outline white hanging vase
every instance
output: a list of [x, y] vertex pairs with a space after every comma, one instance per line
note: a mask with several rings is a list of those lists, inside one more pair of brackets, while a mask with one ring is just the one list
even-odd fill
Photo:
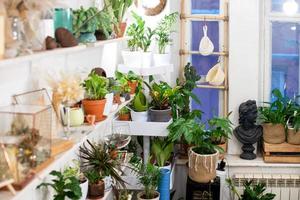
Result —
[[203, 56], [207, 56], [212, 54], [214, 50], [214, 46], [212, 42], [207, 35], [207, 29], [208, 31], [207, 25], [204, 25], [203, 28], [203, 33], [204, 35], [201, 40], [199, 46], [199, 51]]
[[222, 69], [220, 62], [219, 62], [209, 70], [206, 77], [206, 81], [210, 84], [216, 86], [222, 85], [225, 79], [225, 74], [223, 70]]

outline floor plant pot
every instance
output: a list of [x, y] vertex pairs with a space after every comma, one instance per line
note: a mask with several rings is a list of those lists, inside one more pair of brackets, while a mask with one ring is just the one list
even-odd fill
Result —
[[81, 33], [79, 39], [80, 42], [83, 43], [92, 43], [97, 41], [95, 34], [96, 33], [89, 32], [87, 33]]
[[142, 52], [140, 51], [135, 51], [123, 50], [122, 53], [123, 61], [125, 66], [129, 66], [135, 68], [141, 68], [142, 66]]
[[131, 82], [133, 81], [128, 81], [128, 85], [130, 88], [130, 94], [135, 94], [138, 83], [137, 81]]
[[189, 170], [188, 174], [191, 179], [196, 182], [203, 183], [207, 183], [212, 180], [216, 178], [216, 167], [219, 155], [219, 152], [217, 151], [213, 154], [203, 155], [205, 154], [199, 154], [194, 151], [196, 147], [192, 147], [189, 151], [189, 160], [188, 164], [189, 166]]
[[90, 100], [84, 99], [82, 102], [83, 107], [84, 109], [85, 115], [95, 115], [96, 117], [95, 121], [98, 122], [104, 119], [103, 115], [104, 109], [106, 103], [106, 99], [100, 100]]
[[131, 117], [132, 121], [145, 122], [149, 121], [148, 120], [148, 111], [140, 112], [136, 112], [131, 110]]
[[166, 200], [170, 199], [170, 175], [171, 171], [168, 169], [163, 168], [161, 169], [160, 170], [160, 175], [158, 187], [158, 191], [160, 194], [160, 199], [166, 199]]
[[164, 53], [166, 54], [153, 54], [154, 65], [157, 66], [162, 66], [169, 65], [170, 63], [171, 57], [169, 53]]
[[101, 181], [97, 184], [89, 184], [88, 189], [88, 198], [91, 199], [95, 199], [102, 198], [104, 195], [104, 181]]
[[149, 109], [149, 113], [150, 121], [153, 122], [169, 122], [171, 118], [171, 114], [172, 114], [171, 108], [169, 108], [165, 110], [157, 110], [152, 107]]
[[290, 128], [289, 127], [287, 134], [287, 142], [290, 144], [299, 145], [300, 143], [300, 130], [296, 131], [294, 129]]
[[142, 67], [144, 68], [148, 68], [152, 66], [152, 52], [143, 52], [142, 55]]
[[170, 185], [169, 189], [171, 190], [173, 187], [173, 182], [175, 178], [175, 167], [172, 168], [172, 164], [168, 162], [168, 165], [167, 165], [163, 167], [159, 167], [159, 169], [166, 169], [170, 170]]
[[266, 123], [267, 124], [263, 124], [263, 138], [265, 142], [272, 144], [279, 144], [285, 142], [286, 138], [284, 125], [280, 124], [276, 124]]
[[145, 198], [145, 193], [143, 190], [141, 193], [140, 191], [137, 195], [137, 199], [140, 200], [159, 200], [160, 199], [160, 195], [159, 192], [156, 191], [157, 197], [150, 199]]
[[80, 185], [82, 193], [82, 196], [80, 200], [86, 200], [88, 192], [89, 184], [87, 179], [82, 183]]

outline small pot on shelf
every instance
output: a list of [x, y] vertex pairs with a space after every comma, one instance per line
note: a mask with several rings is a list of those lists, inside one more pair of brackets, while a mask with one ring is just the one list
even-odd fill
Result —
[[84, 109], [85, 115], [95, 115], [96, 117], [95, 121], [98, 122], [104, 120], [103, 114], [105, 105], [106, 103], [106, 99], [98, 100], [92, 100], [84, 99], [82, 102], [83, 107]]
[[105, 188], [104, 181], [102, 180], [100, 181], [96, 184], [89, 184], [88, 189], [88, 198], [93, 199], [95, 199], [102, 198], [104, 195]]
[[118, 25], [120, 26], [117, 28], [115, 28], [115, 31], [118, 38], [122, 38], [124, 35], [127, 25], [127, 23], [125, 22], [120, 22]]
[[85, 180], [81, 181], [80, 188], [81, 186], [82, 196], [80, 200], [86, 200], [88, 192], [89, 184], [88, 180], [87, 179], [83, 179]]
[[122, 55], [123, 61], [125, 66], [129, 66], [135, 68], [141, 68], [142, 66], [143, 55], [141, 51], [134, 51], [124, 50], [122, 51]]
[[158, 110], [153, 107], [150, 107], [149, 112], [150, 121], [153, 122], [169, 122], [171, 119], [172, 112], [170, 106], [168, 109], [162, 110]]
[[131, 96], [133, 94], [135, 94], [138, 83], [137, 81], [133, 81], [132, 83], [132, 81], [128, 81], [128, 85], [130, 88], [130, 92]]
[[149, 121], [148, 120], [148, 111], [138, 112], [136, 112], [132, 110], [131, 111], [130, 113], [132, 121], [145, 122]]
[[293, 128], [288, 128], [287, 135], [287, 141], [289, 144], [298, 145], [300, 144], [300, 130], [297, 131]]
[[131, 120], [130, 113], [126, 114], [119, 114], [118, 120], [123, 121], [130, 121]]
[[264, 124], [263, 125], [263, 138], [266, 143], [275, 144], [280, 144], [285, 142], [286, 140], [285, 129], [283, 124], [278, 124], [266, 123]]
[[171, 55], [168, 53], [162, 54], [156, 53], [158, 54], [153, 54], [154, 65], [157, 66], [162, 66], [169, 65], [171, 60]]
[[156, 191], [155, 194], [156, 192], [156, 197], [151, 199], [147, 199], [145, 196], [145, 192], [143, 190], [141, 193], [140, 191], [137, 195], [137, 199], [140, 200], [159, 200], [160, 199], [160, 195], [159, 192]]
[[91, 32], [87, 32], [85, 33], [80, 33], [79, 41], [82, 43], [93, 43], [97, 41], [95, 34], [96, 33]]
[[144, 68], [148, 68], [152, 66], [152, 52], [142, 52], [142, 67]]

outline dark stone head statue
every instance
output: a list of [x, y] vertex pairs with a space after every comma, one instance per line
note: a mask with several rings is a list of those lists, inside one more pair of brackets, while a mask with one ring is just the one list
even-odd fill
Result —
[[243, 128], [247, 130], [255, 127], [257, 116], [257, 108], [256, 101], [254, 100], [248, 100], [240, 105], [239, 110], [239, 123]]

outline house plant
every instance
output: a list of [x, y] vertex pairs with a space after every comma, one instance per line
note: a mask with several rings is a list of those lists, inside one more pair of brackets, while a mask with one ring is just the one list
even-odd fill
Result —
[[206, 183], [212, 180], [216, 177], [216, 164], [218, 157], [219, 152], [216, 150], [216, 146], [212, 143], [211, 139], [211, 135], [210, 131], [204, 130], [205, 125], [198, 123], [195, 116], [186, 119], [181, 117], [168, 126], [170, 140], [174, 142], [184, 137], [188, 144], [193, 145], [189, 150], [189, 177], [194, 181], [202, 183]]
[[82, 84], [83, 88], [84, 88], [86, 93], [86, 97], [82, 102], [85, 114], [88, 115], [95, 115], [96, 117], [96, 122], [103, 120], [103, 114], [104, 108], [106, 101], [105, 97], [108, 92], [108, 79], [104, 77], [97, 75], [93, 70]]
[[268, 106], [259, 108], [259, 117], [263, 124], [263, 138], [265, 142], [273, 144], [279, 144], [285, 142], [286, 138], [285, 132], [286, 114], [286, 100], [278, 89], [273, 89], [272, 94], [275, 98], [274, 102], [265, 102]]
[[135, 72], [130, 71], [126, 74], [122, 73], [118, 71], [116, 71], [115, 74], [116, 79], [117, 79], [123, 88], [123, 89], [125, 92], [129, 91], [131, 95], [132, 94], [135, 94], [135, 92], [141, 89], [142, 85], [142, 81], [141, 77], [140, 77], [134, 73]]
[[91, 143], [88, 139], [87, 142], [88, 145], [84, 144], [79, 148], [79, 156], [81, 160], [81, 164], [82, 170], [85, 173], [92, 170], [96, 171], [99, 175], [101, 177], [105, 177], [110, 176], [114, 184], [115, 184], [114, 187], [119, 188], [125, 188], [125, 185], [123, 180], [119, 174], [119, 172], [122, 172], [121, 167], [121, 162], [119, 158], [113, 153], [112, 154], [113, 151], [109, 146], [104, 143]]
[[105, 191], [105, 187], [103, 179], [104, 177], [100, 175], [100, 173], [94, 169], [87, 171], [84, 173], [88, 180], [89, 180], [88, 189], [88, 197], [91, 198], [102, 198], [104, 195]]
[[113, 11], [114, 17], [115, 17], [117, 22], [115, 25], [114, 30], [118, 38], [119, 37], [123, 37], [127, 25], [125, 21], [124, 23], [124, 17], [129, 7], [132, 5], [133, 1], [134, 0], [116, 0], [108, 1], [110, 0], [105, 0], [105, 4], [108, 8], [109, 5]]
[[144, 191], [138, 193], [137, 198], [139, 200], [159, 200], [160, 195], [156, 190], [156, 189], [158, 185], [160, 176], [160, 172], [158, 168], [149, 162], [146, 163], [148, 164], [140, 164], [139, 169], [138, 177], [140, 182], [144, 187]]
[[229, 186], [230, 190], [233, 192], [234, 196], [236, 195], [238, 199], [239, 200], [273, 200], [276, 196], [275, 194], [271, 193], [266, 193], [266, 185], [265, 183], [261, 183], [253, 184], [253, 182], [252, 180], [248, 181], [248, 180], [243, 183], [244, 187], [244, 189], [243, 194], [239, 194], [239, 193], [234, 185], [233, 181], [231, 179], [227, 179], [226, 181]]
[[154, 62], [155, 66], [158, 66], [170, 64], [170, 54], [168, 53], [166, 53], [166, 48], [172, 41], [170, 37], [174, 23], [176, 23], [178, 16], [178, 12], [175, 12], [168, 15], [165, 15], [165, 16], [159, 23], [155, 30], [155, 39], [157, 43], [158, 49], [158, 53], [157, 53], [153, 55], [154, 59]]
[[100, 20], [97, 16], [99, 13], [98, 9], [95, 7], [91, 7], [85, 10], [82, 6], [78, 9], [73, 11], [73, 32], [76, 37], [80, 39], [78, 40], [83, 43], [95, 42], [96, 41], [95, 32], [97, 30], [97, 26]]
[[154, 82], [150, 88], [149, 84], [145, 82], [146, 85], [148, 86], [150, 95], [152, 99], [151, 103], [151, 107], [149, 109], [149, 113], [150, 121], [157, 122], [166, 122], [170, 121], [172, 113], [170, 103], [170, 96], [172, 96], [174, 92], [172, 88], [165, 82], [161, 82], [158, 84]]
[[161, 169], [167, 169], [171, 172], [170, 177], [170, 189], [174, 188], [173, 187], [173, 181], [175, 177], [175, 173], [173, 169], [172, 168], [172, 153], [174, 149], [174, 143], [167, 138], [161, 139], [157, 137], [158, 138], [154, 138], [151, 142], [151, 153], [155, 160], [156, 165]]
[[134, 97], [134, 98], [131, 105], [131, 115], [132, 121], [146, 122], [148, 119], [148, 103], [146, 97], [142, 91], [140, 90]]
[[300, 130], [299, 132], [300, 126], [300, 107], [294, 100], [290, 100], [287, 105], [288, 109], [287, 124], [288, 129], [287, 130], [287, 142], [291, 144], [299, 145], [300, 143]]
[[98, 20], [97, 27], [95, 34], [97, 40], [104, 40], [108, 39], [112, 36], [113, 30], [113, 25], [116, 24], [116, 19], [112, 17], [111, 18], [110, 12], [106, 9], [102, 9], [104, 10], [99, 11], [97, 15]]
[[82, 194], [79, 181], [76, 177], [72, 176], [65, 177], [61, 172], [57, 171], [51, 171], [50, 174], [51, 175], [55, 177], [56, 178], [53, 178], [51, 183], [42, 183], [36, 187], [38, 189], [42, 187], [46, 187], [50, 186], [55, 192], [54, 196], [53, 197], [54, 200], [63, 200], [66, 198], [72, 199], [74, 200], [78, 200], [81, 198]]
[[130, 121], [130, 110], [126, 107], [122, 108], [119, 112], [119, 115], [118, 120], [123, 121]]

